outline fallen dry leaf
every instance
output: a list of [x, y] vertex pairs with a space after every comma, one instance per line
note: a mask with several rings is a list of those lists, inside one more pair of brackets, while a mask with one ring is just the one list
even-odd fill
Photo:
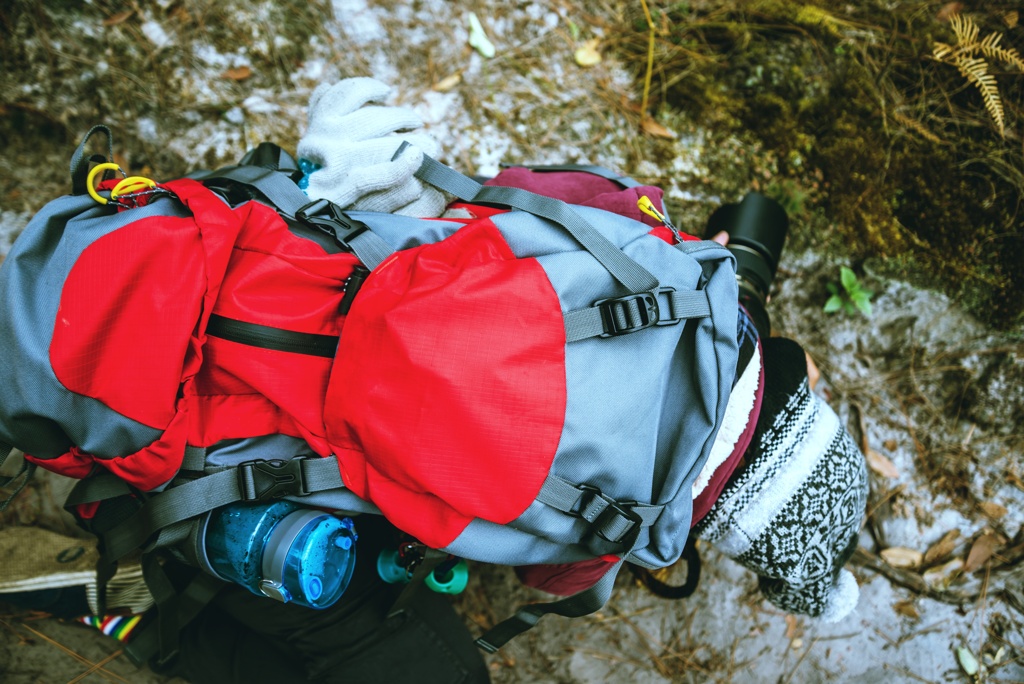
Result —
[[987, 532], [976, 539], [972, 545], [964, 565], [963, 572], [970, 573], [975, 571], [982, 567], [994, 554], [1005, 541], [997, 534], [991, 532]]
[[891, 547], [880, 551], [881, 557], [890, 565], [897, 568], [911, 568], [919, 566], [923, 560], [923, 554], [915, 550], [903, 547]]
[[939, 560], [950, 555], [954, 550], [957, 542], [960, 536], [960, 531], [955, 529], [948, 532], [937, 542], [927, 549], [924, 555], [924, 563], [929, 564]]
[[912, 599], [898, 602], [893, 605], [893, 608], [896, 613], [916, 620], [920, 619], [920, 615]]
[[651, 117], [644, 117], [641, 123], [642, 130], [652, 136], [668, 139], [677, 139], [677, 134], [664, 126]]
[[1019, 12], [1015, 10], [1012, 10], [1005, 13], [1004, 16], [1005, 24], [1006, 22], [1008, 28], [1014, 28], [1018, 25], [1019, 21]]
[[785, 635], [785, 639], [792, 640], [802, 635], [802, 627], [798, 618], [791, 614], [786, 614], [785, 619], [787, 627]]
[[888, 478], [895, 479], [899, 478], [900, 474], [894, 463], [890, 459], [874, 449], [868, 448], [865, 452], [865, 456], [869, 467], [878, 474]]
[[944, 564], [930, 569], [922, 573], [922, 578], [931, 586], [942, 588], [948, 587], [952, 580], [961, 574], [963, 569], [964, 561], [958, 557]]
[[1001, 505], [994, 502], [985, 501], [978, 504], [979, 508], [989, 517], [998, 519], [1004, 516], [1008, 513], [1008, 509]]
[[883, 447], [890, 452], [895, 450], [897, 447], [897, 441], [894, 439], [888, 439], [883, 442]]
[[134, 10], [126, 10], [128, 11], [123, 11], [110, 16], [103, 20], [102, 25], [107, 27], [117, 25], [122, 23], [132, 16], [134, 14]]
[[602, 61], [602, 56], [597, 50], [600, 40], [596, 38], [586, 42], [586, 43], [575, 51], [574, 57], [576, 62], [579, 66], [586, 67], [594, 66]]
[[462, 81], [461, 73], [455, 73], [442, 79], [433, 85], [432, 88], [435, 91], [444, 93], [449, 91], [456, 87]]
[[242, 66], [236, 68], [228, 69], [221, 74], [221, 77], [237, 81], [245, 80], [252, 75], [252, 71], [250, 67], [246, 66]]
[[980, 670], [980, 665], [974, 655], [968, 647], [958, 647], [956, 650], [956, 655], [959, 663], [964, 672], [969, 676], [974, 677]]

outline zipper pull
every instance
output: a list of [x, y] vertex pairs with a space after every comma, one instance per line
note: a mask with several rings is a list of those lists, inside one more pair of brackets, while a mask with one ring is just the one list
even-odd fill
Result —
[[678, 242], [682, 242], [683, 238], [677, 229], [666, 216], [655, 207], [652, 201], [648, 196], [645, 195], [638, 198], [637, 205], [640, 211], [659, 221], [670, 230]]
[[370, 273], [370, 270], [360, 265], [355, 265], [349, 277], [344, 281], [344, 294], [339, 306], [339, 313], [342, 315], [348, 315], [356, 295], [364, 282]]

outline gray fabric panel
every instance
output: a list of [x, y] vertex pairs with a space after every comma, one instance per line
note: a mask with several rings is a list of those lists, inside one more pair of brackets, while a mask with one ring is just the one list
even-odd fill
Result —
[[161, 199], [148, 206], [114, 214], [113, 209], [99, 205], [88, 196], [68, 196], [50, 202], [31, 220], [0, 268], [0, 309], [6, 312], [0, 320], [0, 376], [6, 389], [0, 395], [0, 437], [39, 458], [56, 458], [74, 444], [99, 457], [112, 457], [133, 453], [153, 442], [163, 432], [118, 415], [96, 400], [69, 392], [57, 381], [49, 362], [49, 351], [62, 285], [82, 251], [97, 239], [143, 217], [189, 215], [176, 200]]
[[358, 211], [346, 211], [346, 215], [353, 219], [367, 224], [374, 233], [382, 239], [394, 250], [408, 249], [416, 246], [440, 241], [454, 234], [464, 224], [456, 222], [437, 220], [426, 221], [422, 219], [398, 215]]
[[[736, 359], [735, 307], [725, 307], [720, 320], [708, 318], [674, 326], [655, 327], [619, 337], [587, 339], [568, 345], [566, 358], [569, 393], [565, 427], [551, 473], [570, 481], [595, 486], [614, 500], [669, 504], [649, 536], [646, 530], [636, 544], [634, 559], [646, 565], [664, 566], [679, 557], [688, 534], [692, 503], [689, 490], [708, 454], [727, 398]], [[604, 269], [580, 252], [558, 252], [550, 231], [529, 230], [533, 217], [511, 212], [493, 219], [516, 252], [545, 252], [538, 259], [559, 296], [564, 310], [580, 310], [598, 299], [626, 294]], [[691, 256], [646, 233], [648, 229], [621, 217], [612, 217], [596, 223], [633, 258], [654, 274], [663, 284], [684, 292], [694, 289], [702, 279], [703, 267], [696, 259], [723, 259], [724, 271], [710, 281], [708, 294], [713, 301], [736, 302], [736, 285], [728, 252], [722, 248], [702, 250]], [[556, 540], [570, 540], [580, 527], [563, 513], [533, 505], [511, 525], [536, 529]], [[562, 562], [569, 559], [555, 553], [542, 562]], [[591, 543], [590, 552], [601, 553], [600, 542]]]

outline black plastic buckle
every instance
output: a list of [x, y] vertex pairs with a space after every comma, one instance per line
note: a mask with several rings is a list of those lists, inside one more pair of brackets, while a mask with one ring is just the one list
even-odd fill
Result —
[[297, 457], [289, 460], [277, 459], [268, 460], [258, 459], [245, 462], [238, 465], [237, 473], [239, 488], [243, 501], [262, 501], [290, 496], [304, 496], [309, 494], [303, 476], [301, 464], [303, 457]]
[[600, 337], [613, 337], [636, 332], [657, 325], [659, 320], [659, 306], [655, 292], [645, 292], [626, 295], [621, 297], [604, 299], [595, 302], [594, 306], [600, 308], [604, 330]]
[[295, 214], [296, 219], [332, 237], [345, 249], [349, 252], [353, 251], [348, 244], [356, 237], [370, 228], [364, 223], [350, 218], [336, 205], [325, 199], [319, 199], [301, 207]]
[[588, 518], [586, 513], [595, 499], [601, 499], [608, 503], [612, 501], [604, 497], [600, 489], [591, 485], [581, 484], [576, 487], [581, 493], [574, 508], [570, 514], [587, 520], [592, 523], [598, 516], [594, 516], [594, 519]]
[[[643, 525], [643, 518], [632, 508], [633, 502], [618, 502], [613, 500], [608, 507], [598, 517], [594, 522], [594, 526], [597, 536], [611, 543], [623, 546], [626, 550], [631, 550], [638, 538]], [[631, 524], [618, 538], [614, 539], [607, 537], [602, 528], [614, 518], [619, 516], [626, 518]]]
[[669, 326], [679, 324], [683, 319], [679, 318], [672, 304], [671, 294], [675, 292], [675, 288], [671, 287], [661, 287], [654, 291], [657, 298], [664, 294], [668, 296], [667, 301], [668, 315], [663, 311], [663, 307], [659, 306], [659, 319], [655, 325], [660, 326]]
[[[591, 523], [594, 533], [602, 539], [610, 543], [622, 546], [628, 550], [632, 548], [638, 538], [643, 525], [643, 518], [632, 508], [637, 502], [619, 502], [604, 495], [597, 487], [583, 484], [576, 487], [582, 493], [570, 514], [583, 519]], [[616, 540], [607, 536], [604, 530], [605, 526], [618, 517], [625, 518], [630, 524]], [[585, 515], [595, 499], [602, 499], [606, 504], [593, 519]]]

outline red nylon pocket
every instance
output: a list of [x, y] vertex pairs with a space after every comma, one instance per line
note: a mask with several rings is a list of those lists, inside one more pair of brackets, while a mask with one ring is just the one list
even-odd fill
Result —
[[486, 219], [463, 229], [445, 241], [400, 252], [381, 265], [365, 283], [347, 319], [327, 393], [325, 413], [328, 440], [338, 454], [343, 480], [356, 494], [375, 503], [392, 522], [432, 547], [450, 544], [474, 517], [505, 524], [519, 516], [532, 503], [549, 471], [562, 432], [566, 402], [564, 325], [558, 299], [540, 264], [532, 259], [516, 259], [497, 229]]
[[[244, 224], [232, 254], [214, 313], [230, 319], [300, 333], [339, 336], [345, 318], [338, 312], [344, 293], [344, 283], [359, 260], [350, 253], [329, 254], [315, 242], [293, 234], [275, 210], [255, 202], [238, 209]], [[323, 422], [324, 398], [332, 362], [329, 358], [261, 348], [209, 336], [205, 348], [207, 362], [196, 377], [196, 407], [189, 443], [207, 446], [224, 439], [279, 433], [304, 438], [316, 453], [329, 455]]]

